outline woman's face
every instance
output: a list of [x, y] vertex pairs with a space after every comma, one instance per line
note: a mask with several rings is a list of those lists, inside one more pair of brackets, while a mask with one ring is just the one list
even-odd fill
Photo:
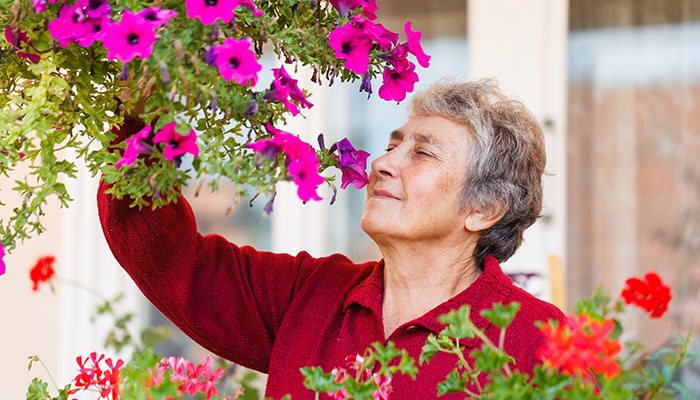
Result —
[[392, 133], [386, 153], [372, 162], [367, 189], [367, 197], [361, 223], [362, 229], [378, 243], [393, 239], [427, 242], [452, 238], [463, 241], [467, 211], [460, 200], [459, 193], [465, 178], [468, 161], [468, 132], [466, 127], [439, 116], [413, 117], [403, 126]]

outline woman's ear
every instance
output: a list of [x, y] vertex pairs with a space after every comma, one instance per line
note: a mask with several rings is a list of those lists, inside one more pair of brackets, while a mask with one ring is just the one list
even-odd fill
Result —
[[491, 227], [503, 217], [504, 212], [498, 210], [494, 210], [494, 212], [488, 213], [481, 212], [475, 211], [471, 211], [467, 216], [465, 220], [465, 227], [467, 231], [474, 232], [478, 232], [483, 231]]

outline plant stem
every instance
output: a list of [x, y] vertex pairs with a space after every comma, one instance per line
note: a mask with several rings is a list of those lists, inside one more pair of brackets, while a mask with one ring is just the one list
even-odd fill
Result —
[[81, 282], [56, 276], [53, 279], [58, 282], [64, 284], [82, 289], [92, 294], [105, 302], [112, 303], [98, 291], [91, 287]]
[[38, 360], [48, 375], [53, 385], [57, 392], [59, 392], [60, 391], [51, 373], [48, 368], [45, 364], [42, 359], [41, 360], [38, 356], [34, 356], [37, 362]]
[[[474, 329], [473, 331], [476, 336], [478, 337], [487, 345], [498, 351], [502, 351], [502, 349], [498, 347], [496, 347], [494, 343], [484, 334], [484, 332], [478, 329]], [[507, 376], [510, 377], [512, 376], [512, 372], [510, 368], [506, 363], [503, 368], [506, 373]]]

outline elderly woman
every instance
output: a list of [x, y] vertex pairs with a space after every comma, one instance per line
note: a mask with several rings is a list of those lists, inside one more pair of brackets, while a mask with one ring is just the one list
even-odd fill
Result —
[[[471, 306], [473, 322], [495, 339], [500, 332], [478, 313], [496, 302], [520, 302], [522, 306], [506, 337], [505, 346], [520, 370], [530, 372], [537, 361], [534, 352], [544, 341], [533, 322], [564, 318], [559, 310], [514, 286], [498, 265], [514, 253], [522, 241], [523, 231], [537, 219], [542, 207], [541, 177], [545, 166], [544, 139], [538, 122], [521, 103], [507, 99], [491, 81], [460, 83], [446, 79], [413, 96], [408, 122], [391, 133], [386, 153], [372, 162], [361, 226], [380, 248], [382, 260], [358, 265], [338, 254], [316, 259], [303, 251], [295, 256], [257, 251], [250, 247], [239, 247], [216, 235], [200, 236], [190, 206], [183, 200], [154, 211], [130, 209], [128, 200], [118, 200], [105, 193], [103, 182], [97, 195], [103, 231], [114, 255], [153, 304], [190, 337], [217, 355], [269, 375], [265, 395], [277, 399], [290, 392], [295, 400], [314, 397], [303, 385], [299, 367], [320, 365], [325, 370], [345, 366], [347, 356], [361, 354], [371, 343], [391, 341], [417, 359], [429, 333], [438, 334], [444, 327], [436, 317], [465, 304]], [[417, 382], [405, 376], [396, 376], [392, 382], [392, 399], [435, 399], [437, 385], [455, 365], [455, 358], [441, 352], [428, 364], [420, 365]], [[132, 120], [125, 123], [118, 133], [124, 139], [143, 126]], [[466, 340], [465, 357], [478, 344], [478, 339]]]

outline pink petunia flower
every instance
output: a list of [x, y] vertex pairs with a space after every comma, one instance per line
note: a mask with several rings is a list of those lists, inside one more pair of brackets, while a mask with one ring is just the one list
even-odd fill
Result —
[[151, 55], [155, 39], [154, 26], [143, 17], [133, 13], [128, 10], [124, 10], [122, 17], [119, 23], [110, 23], [105, 30], [104, 39], [104, 47], [108, 50], [107, 57], [111, 60], [116, 58], [125, 63], [131, 61], [134, 57], [138, 56], [142, 59], [146, 59]]
[[412, 92], [414, 88], [414, 84], [419, 80], [418, 76], [414, 71], [416, 66], [412, 63], [408, 62], [409, 63], [400, 65], [395, 69], [385, 68], [383, 72], [383, 83], [378, 92], [379, 96], [383, 99], [389, 101], [394, 100], [399, 102], [405, 99], [407, 92]]
[[185, 137], [175, 131], [176, 122], [172, 122], [165, 125], [155, 136], [153, 140], [154, 144], [159, 143], [165, 143], [164, 155], [167, 160], [173, 161], [178, 169], [181, 162], [181, 158], [184, 154], [189, 153], [197, 157], [199, 153], [199, 149], [196, 143], [196, 134], [194, 130], [191, 130]]
[[288, 172], [298, 187], [297, 194], [302, 201], [306, 202], [312, 199], [318, 201], [323, 200], [317, 193], [318, 186], [326, 180], [318, 173], [320, 167], [320, 163], [314, 151], [310, 149], [300, 158], [291, 162], [288, 167]]
[[363, 7], [362, 11], [362, 15], [366, 18], [371, 19], [369, 20], [373, 20], [377, 19], [376, 12], [378, 8], [376, 4], [376, 0], [368, 0], [366, 5]]
[[230, 22], [234, 16], [234, 10], [239, 4], [239, 0], [185, 0], [185, 6], [187, 10], [187, 16], [192, 19], [199, 18], [202, 24], [207, 25], [212, 23], [218, 19], [225, 23]]
[[161, 9], [154, 6], [144, 9], [137, 13], [138, 16], [149, 22], [153, 24], [155, 30], [156, 29], [165, 24], [172, 18], [179, 16], [176, 11], [168, 9]]
[[298, 107], [294, 103], [289, 100], [290, 92], [290, 88], [281, 84], [280, 80], [274, 80], [271, 85], [271, 90], [263, 96], [263, 99], [268, 100], [280, 102], [290, 111], [293, 116], [297, 115], [299, 112]]
[[[34, 11], [38, 13], [42, 13], [46, 11], [47, 3], [48, 5], [47, 0], [32, 0], [33, 6]], [[52, 4], [55, 4], [57, 0], [49, 0], [48, 2]]]
[[0, 243], [0, 276], [4, 274], [6, 271], [6, 265], [4, 261], [3, 262], [3, 258], [5, 255], [4, 248], [1, 242]]
[[85, 13], [88, 18], [94, 18], [96, 19], [101, 17], [104, 15], [109, 15], [111, 12], [111, 7], [108, 0], [89, 0], [85, 6]]
[[364, 0], [329, 0], [333, 6], [338, 12], [341, 18], [348, 18], [351, 12], [356, 9], [366, 4]]
[[345, 60], [345, 67], [359, 75], [367, 71], [369, 63], [369, 53], [374, 43], [367, 36], [364, 30], [350, 24], [346, 24], [337, 28], [329, 34], [329, 44], [335, 51], [336, 58]]
[[384, 60], [391, 64], [394, 69], [397, 69], [401, 65], [407, 66], [408, 62], [408, 53], [403, 45], [399, 45], [390, 52], [386, 53], [382, 53], [378, 55], [379, 58]]
[[96, 19], [88, 19], [83, 24], [84, 29], [82, 34], [75, 38], [78, 44], [83, 47], [88, 47], [96, 41], [101, 40], [107, 27], [111, 20], [105, 15], [104, 15]]
[[291, 78], [282, 65], [280, 68], [272, 69], [275, 79], [271, 85], [270, 91], [263, 96], [264, 99], [282, 102], [285, 106], [293, 115], [297, 115], [299, 111], [296, 105], [289, 100], [289, 98], [300, 103], [301, 108], [310, 108], [314, 105], [307, 100], [302, 90], [297, 86], [298, 80]]
[[282, 65], [279, 69], [272, 69], [274, 77], [283, 85], [290, 89], [290, 97], [295, 101], [299, 102], [302, 108], [310, 108], [314, 105], [307, 101], [305, 96], [302, 90], [298, 86], [298, 80], [292, 78], [286, 71]]
[[257, 84], [257, 73], [263, 68], [258, 62], [255, 54], [250, 48], [252, 44], [249, 39], [245, 38], [240, 39], [226, 38], [223, 43], [213, 49], [213, 53], [216, 58], [214, 62], [219, 68], [220, 73], [226, 81], [233, 80], [242, 85], [249, 83], [251, 86]]
[[422, 35], [420, 31], [415, 31], [411, 30], [411, 21], [407, 21], [405, 25], [405, 32], [407, 37], [407, 41], [408, 51], [416, 57], [419, 64], [424, 68], [429, 67], [429, 62], [431, 57], [425, 54], [420, 43], [421, 35]]
[[253, 12], [253, 17], [258, 17], [262, 15], [263, 11], [257, 8], [257, 7], [253, 1], [254, 0], [239, 0], [239, 5], [245, 7], [249, 9]]
[[375, 23], [370, 20], [357, 15], [355, 15], [352, 20], [352, 24], [363, 30], [367, 38], [378, 44], [379, 48], [384, 51], [390, 50], [398, 41], [399, 35], [389, 30], [379, 23]]
[[[32, 43], [27, 34], [19, 29], [13, 30], [9, 25], [4, 30], [5, 38], [13, 47], [17, 51], [17, 55], [22, 58], [26, 58], [33, 62], [38, 62], [40, 59], [40, 54], [35, 54], [39, 52]], [[31, 53], [20, 51], [26, 43], [26, 50], [34, 50], [36, 53]]]
[[292, 134], [276, 128], [268, 122], [265, 126], [268, 131], [273, 134], [273, 138], [262, 139], [247, 145], [258, 153], [263, 154], [266, 158], [271, 159], [277, 156], [280, 151], [285, 153], [288, 168], [287, 171], [298, 187], [297, 194], [304, 203], [310, 200], [323, 200], [316, 193], [319, 185], [325, 181], [323, 177], [319, 175], [318, 171], [320, 167], [320, 163], [313, 148], [307, 143]]
[[345, 189], [351, 183], [358, 189], [364, 187], [368, 181], [368, 177], [366, 171], [366, 161], [370, 154], [364, 151], [355, 149], [347, 138], [344, 139], [337, 143], [338, 153], [338, 166], [342, 172], [342, 178], [341, 189]]
[[148, 125], [132, 136], [134, 137], [126, 140], [127, 146], [122, 158], [115, 164], [115, 168], [118, 169], [123, 165], [129, 166], [133, 164], [140, 154], [151, 154], [153, 150], [151, 146], [146, 143], [146, 141], [150, 134], [152, 129], [151, 125]]
[[93, 44], [96, 40], [101, 40], [107, 26], [110, 21], [109, 16], [111, 9], [109, 3], [105, 0], [78, 0], [72, 6], [64, 5], [59, 12], [59, 16], [53, 20], [48, 24], [49, 32], [58, 42], [61, 46], [65, 47], [70, 43], [76, 43], [83, 47], [87, 47]]
[[70, 6], [66, 3], [59, 12], [59, 16], [53, 20], [47, 26], [52, 37], [58, 41], [59, 45], [65, 48], [70, 43], [78, 42], [76, 37], [81, 36], [85, 30], [84, 23], [87, 17], [85, 13], [85, 6], [88, 0], [78, 0], [74, 5]]

